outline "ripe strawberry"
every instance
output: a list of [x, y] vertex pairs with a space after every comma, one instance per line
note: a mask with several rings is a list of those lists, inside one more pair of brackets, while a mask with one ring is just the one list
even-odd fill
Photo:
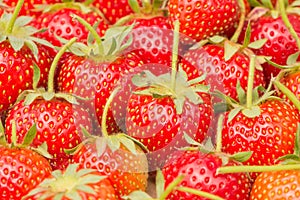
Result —
[[[189, 50], [183, 57], [180, 62], [182, 66], [188, 69], [191, 68], [198, 68], [202, 74], [206, 74], [206, 80], [210, 87], [213, 92], [219, 91], [232, 98], [236, 100], [238, 99], [238, 94], [236, 88], [238, 82], [242, 88], [245, 89], [247, 88], [249, 69], [250, 57], [253, 53], [249, 48], [245, 48], [241, 45], [232, 42], [227, 39], [223, 38], [222, 41], [217, 43], [213, 41], [215, 38], [210, 38], [211, 42], [204, 45], [198, 48], [194, 48]], [[259, 63], [256, 65], [258, 70], [256, 71], [254, 79], [254, 87], [261, 86], [265, 87], [264, 75], [262, 71]], [[232, 48], [238, 48], [234, 53]], [[218, 100], [214, 101], [218, 103]], [[231, 52], [232, 54], [228, 56]]]
[[82, 199], [95, 199], [116, 200], [115, 192], [109, 180], [103, 176], [95, 170], [89, 169], [81, 169], [75, 164], [70, 164], [65, 171], [57, 170], [52, 172], [52, 175], [39, 184], [36, 188], [30, 191], [31, 192], [22, 199], [27, 200], [33, 200], [42, 199], [49, 200], [58, 198], [63, 200]]
[[[39, 17], [42, 12], [42, 10], [37, 9], [37, 7], [35, 6], [41, 5], [45, 6], [45, 5], [57, 3], [61, 2], [61, 0], [24, 0], [24, 4], [22, 7], [20, 11], [20, 15], [23, 15], [35, 17]], [[3, 4], [4, 3], [11, 7], [15, 7], [17, 4], [18, 0], [3, 0]]]
[[[222, 151], [231, 154], [242, 151], [252, 151], [253, 153], [250, 159], [244, 163], [247, 165], [271, 165], [277, 163], [276, 159], [293, 151], [293, 145], [296, 131], [299, 120], [299, 115], [297, 110], [287, 102], [273, 96], [274, 91], [270, 91], [271, 85], [260, 98], [258, 94], [257, 88], [253, 90], [247, 89], [247, 96], [240, 95], [241, 104], [236, 103], [234, 109], [226, 112], [222, 132]], [[253, 68], [254, 59], [252, 62], [250, 69], [252, 74], [254, 73]], [[252, 176], [253, 180], [258, 174], [253, 172]]]
[[[3, 139], [3, 135], [1, 135], [0, 156], [0, 175], [1, 179], [0, 184], [0, 199], [12, 199], [16, 200], [20, 199], [41, 182], [50, 175], [51, 171], [51, 167], [47, 159], [33, 149], [28, 147], [28, 146], [36, 135], [35, 132], [35, 127], [33, 127], [26, 134], [24, 140], [19, 143], [14, 140], [9, 144]], [[1, 122], [1, 133], [4, 133], [3, 127]], [[14, 135], [18, 134], [18, 132], [14, 131]]]
[[133, 191], [138, 190], [146, 191], [148, 175], [148, 162], [145, 153], [143, 152], [142, 145], [133, 140], [124, 133], [116, 133], [113, 135], [108, 135], [107, 128], [107, 112], [110, 105], [118, 90], [118, 88], [116, 88], [109, 97], [105, 105], [101, 123], [101, 129], [103, 137], [89, 135], [86, 141], [75, 150], [73, 158], [73, 163], [79, 163], [79, 166], [83, 168], [89, 168], [96, 169], [102, 174], [108, 177], [114, 188], [119, 200], [122, 196], [127, 195]]
[[[110, 24], [114, 24], [120, 19], [134, 12], [128, 0], [120, 0], [116, 1], [112, 0], [94, 0], [92, 3], [92, 5], [99, 9], [103, 14], [105, 18], [109, 21]], [[143, 0], [137, 0], [140, 5], [142, 1]], [[82, 1], [83, 3], [83, 0], [79, 0]]]
[[300, 181], [299, 183], [300, 175], [300, 171], [298, 170], [279, 170], [281, 171], [277, 171], [263, 172], [257, 177], [253, 185], [250, 198], [251, 200], [270, 199], [283, 199], [281, 200], [295, 199], [299, 198], [299, 193]]
[[[84, 98], [88, 98], [90, 100], [82, 102], [92, 115], [96, 127], [98, 127], [102, 117], [103, 109], [107, 99], [122, 76], [132, 69], [139, 67], [143, 64], [140, 57], [133, 52], [123, 53], [124, 49], [129, 45], [125, 42], [123, 45], [122, 43], [126, 36], [130, 32], [132, 27], [117, 27], [108, 29], [105, 35], [102, 39], [98, 35], [92, 36], [99, 39], [93, 43], [86, 45], [87, 51], [79, 55], [74, 51], [75, 55], [72, 55], [65, 59], [64, 63], [58, 71], [57, 81], [58, 85], [58, 90], [61, 91], [71, 93]], [[111, 109], [109, 110], [108, 125], [108, 132], [118, 132], [119, 128], [118, 124], [118, 119], [115, 119]], [[117, 44], [112, 43], [112, 39], [113, 37]], [[102, 52], [98, 51], [101, 47], [104, 51]]]
[[180, 29], [181, 33], [198, 41], [205, 39], [214, 35], [228, 35], [232, 34], [232, 29], [236, 27], [239, 21], [240, 15], [240, 8], [237, 0], [232, 0], [217, 1], [213, 0], [200, 1], [180, 0], [170, 0], [168, 5], [170, 17], [171, 21], [179, 20], [182, 25]]
[[[268, 40], [261, 48], [253, 50], [256, 55], [270, 56], [272, 61], [280, 65], [286, 65], [289, 56], [297, 52], [299, 47], [297, 45], [296, 41], [289, 31], [289, 28], [285, 24], [280, 14], [278, 14], [282, 12], [275, 10], [268, 10], [258, 7], [249, 14], [247, 22], [250, 21], [251, 30], [251, 34], [250, 41], [252, 42], [264, 38]], [[271, 77], [275, 77], [281, 70], [277, 68], [268, 63], [262, 64], [265, 76], [266, 84], [270, 82]], [[299, 26], [300, 15], [296, 14], [292, 12], [288, 14], [288, 8], [287, 11], [287, 17], [290, 23], [298, 36], [300, 36], [300, 24]], [[244, 38], [242, 34], [240, 39]]]
[[[249, 198], [251, 187], [250, 181], [246, 173], [217, 174], [217, 169], [222, 166], [230, 166], [239, 165], [241, 163], [228, 158], [227, 163], [223, 163], [222, 158], [224, 159], [226, 155], [210, 153], [206, 153], [196, 150], [189, 151], [179, 150], [171, 155], [162, 170], [165, 180], [165, 187], [167, 187], [174, 179], [180, 175], [184, 177], [182, 181], [177, 188], [186, 187], [216, 195], [225, 199], [241, 199], [245, 200]], [[165, 199], [188, 199], [199, 200], [205, 198], [175, 188], [175, 190]]]
[[[33, 141], [32, 146], [36, 147], [46, 142], [49, 152], [54, 157], [50, 159], [52, 169], [62, 169], [67, 166], [72, 156], [66, 154], [64, 150], [75, 147], [81, 142], [82, 138], [81, 126], [85, 127], [89, 130], [92, 130], [92, 123], [89, 114], [85, 109], [78, 105], [75, 105], [74, 98], [70, 95], [59, 93], [54, 93], [53, 84], [53, 79], [55, 68], [57, 63], [53, 62], [49, 73], [48, 90], [42, 89], [42, 88], [31, 91], [27, 91], [19, 98], [22, 100], [15, 104], [9, 112], [6, 119], [6, 137], [9, 142], [12, 140], [12, 122], [16, 120], [18, 133], [17, 137], [18, 141], [22, 141], [26, 132], [33, 124], [37, 124], [37, 136]], [[64, 52], [69, 44], [67, 44], [66, 47], [62, 48], [60, 52]], [[70, 41], [70, 43], [74, 42], [74, 39]], [[57, 58], [58, 60], [60, 55], [59, 53]]]
[[[79, 41], [86, 42], [87, 37], [88, 35], [88, 31], [85, 27], [72, 17], [74, 15], [80, 16], [92, 24], [99, 21], [99, 23], [96, 29], [99, 34], [103, 35], [105, 31], [108, 27], [108, 25], [104, 19], [97, 12], [91, 8], [87, 8], [83, 9], [85, 7], [79, 3], [62, 3], [58, 4], [54, 4], [48, 8], [48, 12], [43, 12], [40, 17], [34, 19], [31, 24], [38, 29], [42, 29], [47, 28], [45, 32], [38, 34], [39, 37], [44, 39], [56, 46], [61, 46], [62, 44], [57, 37], [58, 36], [67, 40], [69, 40], [75, 36]], [[56, 52], [52, 52], [53, 58]], [[78, 10], [78, 7], [83, 8]]]
[[[0, 18], [0, 22], [3, 28], [0, 29], [0, 33], [1, 37], [0, 42], [0, 54], [2, 55], [0, 58], [0, 90], [2, 94], [2, 97], [0, 101], [0, 111], [1, 115], [7, 111], [15, 102], [19, 94], [24, 90], [32, 88], [32, 79], [34, 72], [34, 63], [42, 63], [38, 61], [38, 55], [48, 54], [38, 47], [41, 47], [35, 43], [49, 44], [47, 42], [34, 37], [32, 36], [39, 31], [28, 25], [31, 19], [25, 16], [17, 17], [20, 9], [22, 5], [22, 1], [20, 1], [13, 14], [4, 13]], [[42, 67], [44, 72], [49, 66], [47, 66], [47, 60]]]

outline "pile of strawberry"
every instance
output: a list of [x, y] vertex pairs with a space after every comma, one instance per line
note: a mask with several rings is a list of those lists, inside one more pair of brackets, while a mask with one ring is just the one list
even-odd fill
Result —
[[132, 200], [145, 199], [202, 199], [254, 200], [265, 199], [300, 199], [300, 58], [300, 0], [250, 0], [77, 0], [1, 0], [0, 5], [0, 109], [0, 198], [5, 200], [70, 199], [128, 199]]

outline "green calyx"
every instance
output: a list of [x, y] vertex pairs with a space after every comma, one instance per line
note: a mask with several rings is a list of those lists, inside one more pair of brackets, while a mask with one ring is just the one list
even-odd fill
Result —
[[1, 17], [0, 20], [0, 42], [4, 42], [4, 41], [8, 40], [12, 47], [15, 51], [18, 51], [25, 45], [30, 48], [34, 56], [37, 58], [38, 52], [38, 48], [36, 43], [44, 45], [50, 47], [54, 48], [54, 46], [48, 42], [44, 40], [34, 37], [35, 34], [41, 31], [27, 24], [31, 23], [32, 17], [26, 16], [22, 16], [18, 17], [18, 15], [23, 4], [24, 0], [20, 0], [17, 4], [13, 13], [8, 13], [4, 12]]
[[34, 151], [47, 158], [51, 159], [52, 158], [52, 154], [51, 156], [48, 151], [48, 147], [46, 142], [43, 143], [37, 147], [32, 147], [30, 146], [35, 138], [37, 133], [37, 131], [36, 124], [33, 124], [25, 135], [23, 141], [20, 143], [17, 142], [18, 138], [17, 137], [17, 131], [16, 122], [14, 121], [11, 122], [12, 129], [11, 134], [11, 142], [9, 145], [8, 143], [5, 136], [5, 130], [3, 125], [1, 121], [0, 122], [0, 145], [2, 146], [6, 146], [12, 148], [28, 148]]
[[32, 190], [27, 196], [32, 196], [38, 194], [42, 192], [43, 193], [40, 199], [46, 199], [50, 197], [54, 197], [54, 199], [62, 199], [62, 197], [66, 197], [70, 199], [83, 199], [80, 195], [80, 191], [91, 194], [95, 195], [96, 192], [93, 189], [89, 184], [96, 184], [107, 177], [95, 174], [96, 170], [90, 169], [78, 169], [78, 164], [70, 164], [64, 172], [60, 170], [56, 170], [52, 172], [52, 177], [46, 179], [40, 183], [38, 187]]
[[[125, 49], [131, 45], [132, 41], [132, 37], [130, 34], [134, 24], [130, 26], [112, 27], [106, 30], [104, 37], [100, 37], [96, 31], [96, 28], [99, 22], [97, 22], [92, 26], [82, 18], [76, 15], [72, 15], [73, 19], [78, 21], [82, 24], [89, 30], [89, 34], [87, 40], [87, 44], [79, 42], [75, 42], [72, 46], [69, 47], [70, 52], [78, 56], [85, 56], [92, 59], [96, 62], [113, 62], [121, 54], [122, 54]], [[62, 38], [59, 38], [63, 44], [67, 43], [68, 41]]]
[[134, 91], [135, 94], [142, 95], [149, 95], [155, 98], [159, 98], [170, 97], [173, 99], [176, 109], [177, 113], [180, 114], [183, 112], [183, 107], [186, 100], [188, 100], [197, 105], [203, 103], [201, 96], [197, 93], [208, 93], [210, 88], [206, 85], [200, 83], [205, 80], [205, 76], [198, 77], [192, 80], [188, 80], [187, 74], [185, 72], [180, 66], [176, 74], [176, 87], [174, 88], [171, 80], [172, 78], [170, 72], [162, 75], [156, 76], [147, 70], [143, 71], [140, 75], [133, 76], [132, 80], [133, 84], [137, 86], [142, 89]]
[[76, 38], [72, 38], [70, 41], [61, 48], [55, 57], [50, 67], [49, 73], [48, 76], [48, 86], [47, 90], [44, 88], [37, 88], [37, 83], [39, 82], [39, 78], [40, 72], [38, 66], [35, 65], [34, 68], [33, 85], [33, 89], [31, 90], [26, 90], [21, 93], [18, 97], [17, 101], [16, 102], [23, 100], [25, 105], [29, 105], [35, 100], [39, 98], [41, 98], [47, 101], [49, 101], [56, 98], [64, 99], [69, 102], [73, 104], [78, 104], [77, 99], [84, 99], [79, 97], [72, 94], [63, 93], [59, 92], [57, 94], [54, 90], [54, 77], [56, 68], [59, 61], [62, 56], [76, 40]]

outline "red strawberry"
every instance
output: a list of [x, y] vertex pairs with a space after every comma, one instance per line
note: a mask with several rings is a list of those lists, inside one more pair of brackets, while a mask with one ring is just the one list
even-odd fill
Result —
[[[26, 91], [19, 99], [26, 98], [15, 104], [9, 112], [6, 121], [6, 137], [10, 142], [12, 138], [12, 128], [11, 124], [15, 119], [17, 126], [18, 136], [17, 134], [18, 141], [22, 141], [26, 132], [33, 124], [37, 124], [37, 136], [31, 145], [35, 147], [46, 142], [50, 154], [54, 157], [49, 160], [54, 170], [58, 168], [62, 169], [66, 167], [72, 157], [66, 154], [64, 150], [75, 147], [81, 142], [82, 138], [81, 126], [85, 127], [90, 131], [92, 128], [92, 124], [90, 118], [89, 113], [80, 106], [74, 104], [74, 97], [66, 94], [58, 93], [54, 93], [53, 84], [53, 78], [57, 60], [53, 62], [49, 73], [48, 90], [40, 88], [32, 91]], [[61, 53], [65, 51], [68, 45], [75, 41], [73, 38], [65, 47], [61, 49]], [[60, 55], [59, 53], [57, 58], [58, 60]]]
[[79, 167], [97, 169], [101, 174], [106, 175], [113, 185], [119, 200], [122, 196], [127, 195], [133, 191], [138, 190], [146, 191], [148, 175], [148, 164], [146, 156], [143, 151], [141, 144], [133, 140], [125, 134], [116, 132], [112, 135], [109, 135], [106, 128], [107, 124], [108, 110], [113, 99], [116, 95], [119, 87], [112, 92], [105, 105], [101, 123], [101, 130], [104, 137], [94, 136], [89, 136], [86, 141], [75, 150], [72, 162], [79, 163]]
[[[33, 189], [41, 182], [50, 175], [51, 171], [51, 167], [47, 159], [40, 154], [36, 152], [37, 149], [33, 149], [28, 147], [36, 135], [35, 126], [30, 128], [30, 129], [23, 140], [19, 143], [14, 140], [9, 144], [3, 141], [3, 135], [1, 136], [0, 155], [0, 175], [1, 179], [0, 184], [0, 199], [12, 199], [19, 200], [31, 190]], [[3, 127], [1, 122], [1, 133], [4, 133]], [[15, 136], [19, 133], [14, 130], [13, 135]], [[38, 148], [41, 152], [42, 148]]]
[[[103, 35], [105, 31], [108, 27], [108, 25], [102, 17], [95, 11], [92, 8], [78, 9], [78, 3], [63, 3], [59, 4], [55, 4], [51, 6], [47, 12], [42, 13], [40, 17], [34, 19], [31, 24], [38, 29], [47, 28], [45, 32], [39, 34], [38, 36], [48, 41], [56, 46], [61, 46], [62, 44], [57, 37], [58, 36], [64, 39], [69, 40], [75, 36], [78, 40], [86, 43], [86, 41], [88, 34], [88, 30], [81, 24], [76, 20], [74, 20], [73, 15], [77, 15], [87, 20], [91, 24], [95, 24], [93, 23], [99, 22], [99, 23], [96, 29], [99, 34]], [[81, 4], [79, 7], [85, 7]], [[55, 56], [55, 53], [52, 53], [53, 57]]]
[[195, 151], [177, 151], [172, 154], [162, 170], [165, 180], [165, 188], [177, 177], [181, 175], [184, 177], [182, 181], [166, 199], [186, 199], [201, 200], [206, 198], [177, 189], [176, 188], [184, 187], [195, 189], [195, 190], [205, 192], [227, 199], [245, 200], [249, 199], [251, 187], [250, 181], [246, 173], [217, 174], [217, 169], [222, 166], [232, 166], [239, 165], [241, 163], [228, 158], [228, 160], [225, 164], [223, 159], [227, 156], [225, 155], [210, 153], [204, 153], [197, 150]]
[[[79, 51], [74, 51], [75, 55], [72, 55], [65, 59], [64, 63], [59, 70], [57, 78], [58, 86], [58, 90], [65, 92], [72, 93], [78, 96], [89, 99], [90, 100], [82, 102], [93, 116], [95, 126], [99, 126], [103, 113], [103, 109], [107, 99], [122, 76], [134, 68], [139, 67], [143, 64], [140, 57], [133, 52], [123, 53], [128, 45], [125, 41], [124, 45], [122, 43], [126, 36], [130, 32], [132, 27], [114, 27], [116, 28], [108, 29], [104, 37], [100, 39], [99, 35], [93, 36], [99, 40], [87, 46], [87, 53], [83, 51], [81, 55], [75, 53]], [[110, 108], [109, 113], [108, 132], [118, 132], [119, 128], [118, 123]], [[112, 35], [117, 43], [116, 47], [112, 41]], [[102, 52], [98, 51], [101, 47], [104, 51]]]
[[[292, 153], [296, 130], [299, 122], [299, 115], [297, 110], [293, 106], [282, 100], [273, 96], [274, 91], [270, 91], [271, 85], [260, 98], [258, 94], [258, 88], [253, 90], [247, 89], [247, 95], [240, 93], [240, 104], [236, 103], [233, 109], [225, 113], [225, 118], [222, 130], [222, 151], [231, 154], [242, 151], [252, 151], [253, 153], [250, 159], [244, 163], [247, 165], [271, 165], [276, 163], [277, 158], [289, 153]], [[253, 74], [254, 60], [251, 61], [250, 68], [251, 74]], [[257, 173], [251, 175], [253, 179], [257, 176]], [[251, 86], [251, 81], [248, 82]]]
[[[13, 14], [4, 13], [0, 18], [0, 22], [5, 28], [1, 28], [0, 53], [1, 54], [0, 61], [0, 90], [2, 94], [2, 97], [0, 101], [0, 113], [6, 112], [8, 108], [14, 104], [19, 94], [24, 90], [32, 88], [32, 79], [34, 72], [34, 63], [42, 63], [42, 60], [38, 61], [38, 57], [47, 53], [41, 49], [39, 50], [40, 45], [38, 45], [34, 42], [50, 45], [45, 41], [32, 36], [39, 31], [28, 25], [31, 19], [25, 16], [17, 17], [22, 4], [21, 0]], [[41, 71], [44, 73], [48, 67], [47, 60], [45, 61]]]
[[35, 200], [40, 199], [49, 200], [58, 198], [63, 200], [82, 199], [95, 199], [116, 200], [115, 192], [109, 180], [105, 177], [95, 170], [89, 169], [81, 169], [75, 164], [70, 164], [65, 171], [57, 170], [52, 172], [52, 176], [46, 179], [42, 182], [34, 189], [30, 191], [31, 192], [22, 199], [27, 200]]
[[[129, 1], [127, 0], [120, 0], [116, 1], [112, 0], [94, 0], [92, 3], [92, 5], [99, 9], [104, 15], [107, 20], [108, 20], [110, 24], [114, 24], [120, 19], [134, 12], [130, 5]], [[143, 0], [137, 0], [140, 5], [142, 1]], [[84, 0], [79, 0], [82, 1]]]
[[[296, 41], [293, 37], [279, 14], [279, 11], [273, 10], [268, 10], [258, 7], [252, 11], [249, 15], [248, 20], [250, 21], [251, 29], [251, 34], [250, 41], [252, 42], [264, 38], [268, 40], [261, 48], [253, 50], [256, 55], [270, 56], [272, 61], [278, 64], [283, 65], [287, 64], [288, 57], [298, 51], [298, 47]], [[275, 77], [279, 72], [281, 70], [273, 66], [268, 63], [262, 65], [264, 71], [266, 82], [269, 83], [272, 76]], [[287, 13], [287, 17], [290, 23], [298, 36], [300, 36], [300, 25], [299, 21], [300, 19], [300, 15], [293, 13]], [[241, 35], [241, 39], [244, 37]]]
[[[42, 10], [37, 9], [37, 7], [35, 6], [41, 5], [45, 6], [45, 5], [57, 3], [61, 2], [61, 0], [22, 0], [24, 1], [24, 5], [22, 7], [20, 11], [20, 15], [25, 15], [34, 17], [38, 17], [42, 12]], [[4, 3], [11, 7], [15, 7], [17, 5], [18, 1], [19, 0], [3, 0], [3, 4]]]
[[170, 17], [172, 22], [179, 20], [181, 25], [180, 32], [185, 35], [192, 38], [197, 41], [205, 39], [214, 35], [232, 35], [232, 29], [236, 27], [239, 21], [240, 15], [240, 8], [237, 0], [225, 0], [221, 1], [211, 0], [202, 1], [196, 0], [192, 1], [188, 0], [169, 0], [169, 11]]

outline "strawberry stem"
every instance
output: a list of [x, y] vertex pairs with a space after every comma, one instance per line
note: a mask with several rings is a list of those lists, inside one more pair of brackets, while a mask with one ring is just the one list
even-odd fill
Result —
[[185, 178], [183, 177], [185, 176], [181, 175], [179, 176], [170, 183], [164, 191], [159, 198], [159, 200], [165, 200], [170, 193], [176, 188], [176, 186], [180, 184], [180, 182]]
[[293, 103], [296, 108], [300, 111], [300, 102], [299, 100], [292, 91], [290, 91], [287, 87], [277, 80], [276, 80], [273, 82], [276, 87], [285, 95], [286, 95], [289, 100]]
[[119, 91], [121, 89], [120, 87], [116, 87], [112, 92], [106, 102], [104, 107], [101, 121], [101, 130], [104, 137], [107, 138], [109, 135], [107, 131], [107, 123], [106, 125], [108, 111], [111, 104], [116, 95]]
[[206, 192], [197, 190], [192, 188], [186, 187], [177, 187], [176, 190], [183, 192], [184, 192], [196, 195], [202, 197], [213, 200], [226, 200], [216, 195]]
[[171, 87], [172, 91], [175, 91], [176, 85], [176, 79], [177, 69], [178, 55], [179, 37], [179, 32], [180, 24], [179, 20], [176, 20], [174, 23], [174, 35], [173, 39], [172, 56], [172, 64], [171, 81]]
[[238, 0], [238, 3], [241, 8], [240, 9], [241, 13], [240, 20], [238, 26], [230, 40], [231, 41], [236, 43], [237, 42], [244, 25], [246, 13], [244, 0]]
[[277, 165], [263, 166], [259, 165], [245, 166], [224, 166], [217, 169], [217, 174], [233, 173], [250, 172], [267, 172], [271, 171], [290, 170], [299, 170], [300, 168], [300, 164], [288, 164], [284, 165]]
[[253, 96], [252, 97], [254, 81], [255, 65], [255, 55], [250, 55], [250, 62], [248, 78], [247, 90], [246, 99], [246, 107], [249, 109], [251, 109], [252, 106]]
[[284, 0], [278, 0], [279, 8], [281, 15], [281, 17], [285, 25], [292, 36], [296, 41], [296, 42], [298, 49], [299, 51], [300, 49], [300, 37], [299, 39], [298, 35], [294, 29], [288, 18], [286, 11], [285, 4]]
[[18, 17], [20, 11], [23, 5], [24, 1], [25, 0], [18, 0], [16, 7], [14, 9], [14, 13], [13, 11], [12, 17], [9, 22], [7, 28], [6, 32], [9, 34], [11, 34], [12, 33], [15, 22]]
[[62, 56], [66, 51], [76, 40], [76, 38], [73, 38], [67, 42], [64, 46], [63, 45], [57, 54], [54, 58], [52, 64], [51, 64], [48, 76], [48, 91], [49, 93], [53, 93], [54, 91], [54, 78], [57, 65], [59, 61]]
[[222, 131], [224, 116], [222, 113], [219, 117], [217, 127], [217, 134], [216, 143], [217, 141], [216, 146], [216, 152], [221, 152], [222, 144]]
[[86, 28], [87, 28], [92, 35], [96, 41], [98, 47], [99, 53], [99, 55], [103, 55], [104, 53], [104, 49], [101, 38], [93, 27], [86, 21], [82, 18], [76, 15], [72, 15], [72, 17], [73, 17], [77, 20]]

